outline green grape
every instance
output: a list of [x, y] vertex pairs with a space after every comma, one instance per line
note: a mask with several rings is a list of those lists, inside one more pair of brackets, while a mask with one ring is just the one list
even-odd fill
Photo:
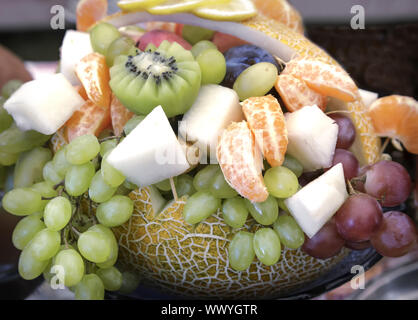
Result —
[[0, 133], [8, 129], [12, 125], [13, 121], [13, 119], [11, 115], [5, 110], [3, 106], [4, 102], [4, 98], [0, 98]]
[[48, 260], [55, 256], [60, 248], [61, 240], [60, 234], [56, 231], [48, 229], [43, 229], [36, 234], [30, 241], [27, 245], [28, 251], [29, 249], [36, 260], [43, 261]]
[[47, 141], [49, 140], [50, 136], [44, 135], [34, 130], [24, 131], [19, 130], [14, 122], [9, 128], [5, 130], [0, 133], [0, 152], [17, 154], [22, 152], [27, 151], [36, 147], [41, 146]]
[[[237, 93], [241, 101], [251, 97], [263, 96], [271, 90], [277, 80], [278, 75], [278, 71], [275, 65], [267, 62], [261, 62], [251, 66], [242, 72], [238, 77], [234, 83], [233, 88]], [[258, 81], [254, 81], [255, 78]]]
[[[165, 179], [167, 180], [164, 180], [155, 184], [155, 185], [158, 189], [162, 191], [167, 192], [172, 190], [171, 187], [170, 179]], [[173, 178], [175, 185], [177, 181], [177, 177], [173, 177]]]
[[91, 134], [80, 136], [74, 139], [71, 143], [66, 146], [65, 151], [66, 158], [69, 163], [75, 165], [80, 165], [88, 162], [93, 159], [99, 154], [100, 150], [100, 145], [97, 137]]
[[29, 242], [37, 233], [45, 228], [45, 224], [37, 217], [31, 215], [26, 217], [19, 221], [13, 231], [12, 238], [12, 242], [15, 247], [20, 250], [23, 250], [24, 248]]
[[54, 260], [54, 265], [63, 267], [64, 274], [64, 284], [68, 287], [76, 285], [81, 281], [84, 275], [85, 271], [84, 261], [80, 255], [76, 250], [72, 249], [64, 249], [59, 252], [56, 256]]
[[104, 286], [102, 280], [95, 274], [88, 274], [83, 276], [82, 280], [75, 286], [75, 298], [78, 300], [104, 300]]
[[137, 115], [128, 120], [129, 121], [125, 124], [124, 131], [126, 135], [127, 135], [135, 129], [139, 123], [141, 123], [145, 118], [146, 117], [141, 115]]
[[125, 180], [125, 178], [122, 173], [121, 173], [116, 169], [109, 164], [106, 160], [109, 153], [108, 153], [103, 157], [101, 167], [101, 173], [104, 180], [109, 186], [113, 187], [117, 187], [121, 185]]
[[40, 212], [36, 212], [30, 215], [29, 217], [37, 218], [38, 219], [42, 219], [43, 217], [43, 211], [38, 211]]
[[43, 176], [44, 180], [45, 180], [55, 185], [63, 181], [64, 180], [64, 176], [59, 175], [55, 169], [52, 161], [50, 161], [46, 163], [42, 171]]
[[30, 188], [30, 189], [39, 193], [40, 193], [42, 197], [48, 198], [52, 198], [57, 196], [58, 194], [57, 190], [54, 189], [54, 185], [51, 182], [47, 181], [43, 181], [32, 185]]
[[226, 61], [224, 56], [219, 50], [215, 49], [207, 49], [199, 54], [196, 58], [201, 70], [202, 74], [202, 79], [201, 81], [202, 85], [209, 84], [220, 84], [225, 77], [226, 73]]
[[43, 261], [38, 260], [34, 257], [32, 252], [29, 248], [25, 247], [21, 253], [19, 258], [18, 267], [18, 271], [21, 277], [26, 280], [32, 280], [36, 278], [42, 274], [50, 262], [49, 260]]
[[226, 199], [223, 203], [222, 209], [223, 217], [226, 223], [233, 228], [239, 228], [243, 227], [247, 219], [248, 215], [248, 209], [243, 198], [238, 197], [234, 197], [236, 198]]
[[70, 167], [65, 176], [65, 188], [67, 193], [72, 196], [79, 196], [87, 191], [93, 178], [95, 174], [95, 170], [94, 165], [90, 162], [80, 165], [74, 165]]
[[121, 35], [117, 28], [112, 25], [108, 23], [99, 23], [90, 30], [90, 38], [92, 47], [94, 51], [99, 53], [105, 55], [108, 48], [112, 42], [120, 37]]
[[105, 141], [100, 144], [100, 155], [103, 157], [108, 152], [114, 149], [117, 145], [117, 141], [116, 139], [113, 139]]
[[124, 184], [125, 183], [121, 184], [118, 188], [117, 186], [117, 189], [114, 195], [120, 195], [125, 196], [129, 195], [129, 194], [132, 190], [127, 188]]
[[109, 200], [100, 204], [97, 209], [96, 214], [98, 221], [105, 226], [110, 227], [114, 227], [119, 226], [129, 220], [132, 215], [134, 207], [133, 206], [133, 202], [130, 198], [125, 196], [118, 195], [113, 197]]
[[100, 203], [107, 201], [114, 195], [117, 189], [118, 188], [111, 187], [105, 182], [102, 176], [101, 171], [100, 169], [99, 171], [97, 171], [91, 182], [89, 190], [89, 195], [91, 199], [95, 202]]
[[226, 181], [224, 177], [223, 172], [219, 169], [215, 174], [211, 181], [210, 189], [209, 189], [214, 196], [218, 198], [223, 198], [225, 199], [232, 198], [238, 195], [238, 194]]
[[129, 271], [126, 271], [122, 272], [122, 284], [120, 289], [119, 290], [120, 293], [125, 294], [129, 294], [133, 292], [138, 286], [140, 282], [140, 278], [136, 274]]
[[270, 196], [263, 202], [253, 203], [246, 199], [245, 200], [248, 209], [253, 218], [259, 223], [263, 225], [269, 225], [273, 224], [276, 220], [278, 216], [278, 206], [277, 201], [274, 197]]
[[0, 152], [0, 165], [5, 166], [11, 166], [17, 163], [17, 162], [19, 158], [19, 154], [17, 153], [18, 154], [4, 152]]
[[55, 275], [55, 274], [51, 272], [51, 269], [53, 265], [53, 262], [54, 258], [50, 260], [48, 264], [45, 268], [43, 272], [43, 276], [46, 283], [50, 284], [51, 282], [51, 281]]
[[124, 55], [135, 55], [137, 50], [136, 46], [135, 48], [135, 43], [130, 37], [122, 36], [122, 37], [115, 39], [109, 46], [106, 51], [106, 62], [109, 67], [113, 67], [114, 61], [117, 56]]
[[207, 40], [204, 40], [200, 41], [193, 46], [191, 50], [192, 53], [195, 58], [202, 52], [208, 49], [217, 49], [217, 46], [212, 42]]
[[196, 191], [193, 184], [193, 177], [187, 174], [182, 174], [184, 175], [179, 176], [175, 185], [178, 197], [181, 197], [185, 195], [189, 195], [190, 196], [196, 192]]
[[50, 150], [46, 148], [38, 147], [32, 150], [20, 154], [19, 159], [15, 167], [14, 172], [14, 185], [16, 188], [32, 186], [35, 183], [42, 181], [43, 168], [47, 162], [51, 160], [52, 154]]
[[138, 186], [131, 182], [127, 180], [126, 179], [122, 185], [124, 187], [129, 190], [134, 190], [138, 189]]
[[255, 233], [253, 241], [254, 250], [257, 257], [259, 261], [268, 266], [270, 266], [278, 262], [281, 254], [281, 247], [280, 240], [277, 234], [273, 229], [269, 228], [261, 228]]
[[210, 188], [211, 182], [212, 179], [215, 173], [220, 169], [218, 165], [208, 165], [201, 170], [196, 174], [194, 178], [193, 183], [194, 186], [197, 191], [206, 190]]
[[299, 183], [296, 175], [289, 169], [285, 167], [282, 166], [278, 167], [271, 168], [267, 170], [264, 176], [264, 181], [269, 192], [272, 196], [279, 198], [289, 198], [298, 191]]
[[282, 166], [286, 167], [292, 171], [298, 178], [302, 175], [303, 171], [303, 167], [301, 163], [298, 160], [292, 156], [288, 154], [286, 154], [285, 157], [285, 159], [282, 165]]
[[284, 215], [280, 215], [274, 224], [273, 227], [279, 236], [281, 242], [285, 246], [291, 249], [297, 249], [302, 246], [305, 240], [304, 233], [295, 220], [292, 216], [286, 214]]
[[9, 81], [3, 85], [1, 92], [2, 96], [6, 99], [7, 99], [16, 91], [22, 86], [23, 82], [20, 80], [11, 80]]
[[285, 201], [286, 199], [277, 198], [277, 202], [280, 209], [284, 210], [285, 212], [290, 213], [290, 212], [285, 203]]
[[40, 211], [42, 208], [42, 199], [41, 194], [28, 188], [18, 188], [10, 191], [5, 194], [2, 201], [2, 205], [5, 210], [12, 214], [20, 216], [30, 215], [31, 214]]
[[105, 289], [109, 291], [116, 291], [120, 289], [123, 281], [121, 272], [116, 268], [115, 267], [111, 267], [109, 268], [101, 269], [97, 270], [96, 274], [99, 276], [103, 283]]
[[183, 29], [182, 30], [182, 37], [187, 41], [193, 45], [203, 40], [208, 40], [212, 39], [215, 32], [212, 30], [206, 29], [201, 27], [189, 25], [184, 25]]
[[65, 177], [66, 174], [69, 169], [72, 165], [68, 161], [66, 155], [66, 147], [63, 147], [56, 152], [53, 158], [53, 167], [58, 175], [61, 176]]
[[46, 205], [44, 212], [44, 220], [47, 227], [51, 230], [58, 231], [62, 229], [67, 225], [71, 218], [72, 213], [72, 209], [71, 202], [66, 198], [61, 196], [53, 199]]
[[103, 263], [99, 263], [96, 265], [100, 268], [108, 268], [112, 266], [116, 263], [118, 255], [119, 246], [115, 236], [111, 229], [108, 228], [100, 224], [96, 224], [90, 228], [90, 230], [95, 231], [102, 233], [107, 236], [111, 249], [109, 258], [104, 262]]
[[229, 263], [232, 268], [237, 271], [241, 271], [246, 270], [250, 266], [253, 261], [255, 256], [255, 252], [253, 246], [254, 236], [252, 233], [241, 231], [236, 233], [233, 238], [229, 245], [228, 251]]
[[221, 200], [215, 197], [208, 191], [203, 191], [197, 192], [188, 199], [185, 206], [184, 205], [183, 216], [185, 221], [190, 224], [196, 224], [206, 219], [213, 214], [220, 208], [221, 204]]
[[98, 232], [90, 229], [80, 235], [77, 244], [78, 248], [83, 257], [88, 260], [95, 263], [102, 263], [106, 261], [110, 256], [111, 248], [110, 241], [108, 236], [102, 232]]

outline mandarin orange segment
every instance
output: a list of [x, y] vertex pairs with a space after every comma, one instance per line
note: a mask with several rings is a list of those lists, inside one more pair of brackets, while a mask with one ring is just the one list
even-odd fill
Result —
[[108, 4], [107, 0], [80, 0], [77, 5], [76, 12], [76, 26], [77, 30], [82, 31], [86, 31], [97, 22], [107, 16]]
[[79, 85], [78, 85], [74, 86], [74, 87], [82, 98], [85, 100], [89, 100], [88, 99], [87, 93], [83, 86]]
[[320, 109], [324, 111], [326, 107], [327, 101], [327, 97], [318, 93], [307, 86], [307, 84], [303, 81], [290, 75], [284, 74], [279, 75], [275, 85], [275, 89], [279, 94], [285, 105], [288, 111], [292, 112], [307, 106], [317, 105]]
[[106, 63], [106, 58], [102, 55], [98, 53], [90, 53], [82, 59], [76, 66], [76, 74], [86, 91], [88, 98], [99, 107], [106, 109], [110, 107], [111, 91], [109, 84], [110, 78], [109, 69]]
[[336, 98], [346, 102], [353, 102], [358, 96], [358, 90], [355, 83], [343, 68], [337, 65], [333, 65], [317, 60], [313, 60], [302, 58], [296, 58], [287, 63], [286, 67], [282, 73], [283, 74], [291, 75], [306, 82], [309, 87], [319, 93], [319, 94]]
[[395, 95], [379, 98], [369, 108], [369, 112], [376, 134], [400, 140], [408, 151], [415, 154], [418, 154], [418, 101], [410, 97]]
[[60, 149], [67, 144], [68, 144], [68, 142], [65, 137], [65, 125], [58, 129], [57, 132], [51, 137], [50, 144], [51, 150], [52, 150], [54, 154]]
[[283, 163], [288, 143], [288, 139], [284, 116], [279, 103], [272, 95], [261, 97], [253, 97], [246, 100], [241, 103], [243, 110], [249, 126], [254, 136], [258, 147], [262, 152], [267, 161], [272, 167], [279, 166]]
[[116, 136], [120, 136], [124, 129], [125, 124], [135, 115], [130, 111], [119, 101], [115, 95], [112, 95], [112, 100], [110, 108], [111, 119], [113, 131]]
[[262, 175], [263, 161], [261, 153], [256, 145], [254, 137], [246, 121], [234, 122], [225, 129], [220, 138], [217, 148], [217, 159], [227, 182], [242, 196], [254, 202], [261, 202], [267, 200], [268, 194]]
[[73, 116], [69, 119], [65, 125], [65, 137], [66, 141], [70, 142], [77, 137], [87, 134], [93, 134], [97, 136], [106, 128], [111, 124], [110, 112], [110, 108], [105, 109], [96, 105], [91, 101], [87, 100], [85, 104], [78, 110], [74, 112]]

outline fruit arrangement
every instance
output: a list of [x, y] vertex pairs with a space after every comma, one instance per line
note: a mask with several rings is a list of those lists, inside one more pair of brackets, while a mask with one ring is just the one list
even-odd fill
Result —
[[[261, 298], [282, 294], [316, 279], [343, 258], [349, 251], [374, 247], [381, 255], [396, 257], [406, 254], [417, 242], [417, 229], [411, 218], [395, 209], [384, 213], [382, 207], [394, 207], [404, 202], [411, 194], [412, 182], [408, 173], [401, 165], [382, 156], [379, 135], [394, 138], [394, 144], [416, 154], [418, 103], [413, 98], [396, 96], [379, 98], [358, 88], [346, 72], [323, 51], [304, 38], [298, 14], [284, 1], [195, 1], [122, 0], [118, 4], [124, 12], [105, 17], [107, 2], [102, 0], [80, 0], [77, 10], [77, 31], [67, 31], [61, 50], [60, 73], [19, 85], [10, 82], [3, 90], [7, 98], [0, 110], [1, 182], [14, 163], [13, 181], [1, 185], [6, 191], [2, 201], [3, 209], [22, 218], [13, 232], [13, 244], [20, 250], [19, 273], [25, 279], [34, 279], [42, 274], [48, 282], [60, 282], [74, 291], [76, 299], [103, 299], [105, 290], [126, 292], [134, 290], [140, 280], [172, 292], [198, 297]], [[270, 7], [290, 11], [291, 21], [286, 21], [284, 15], [269, 15]]]

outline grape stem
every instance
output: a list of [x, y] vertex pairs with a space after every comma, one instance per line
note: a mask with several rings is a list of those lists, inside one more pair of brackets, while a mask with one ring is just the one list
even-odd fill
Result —
[[126, 135], [124, 131], [122, 131], [122, 133], [118, 136], [111, 136], [103, 138], [99, 140], [100, 143], [111, 140], [117, 139], [117, 143], [120, 143], [120, 140], [124, 137], [126, 137]]
[[[358, 194], [357, 193], [353, 187], [350, 180], [347, 179], [347, 183], [350, 197], [352, 195]], [[364, 177], [365, 178], [365, 174]], [[363, 180], [365, 181], [365, 179]], [[358, 181], [357, 179], [356, 181]]]
[[62, 181], [53, 186], [53, 189], [56, 190], [61, 186], [64, 186], [64, 181]]
[[73, 225], [71, 228], [72, 230], [77, 236], [78, 238], [81, 234], [81, 232], [79, 232]]
[[177, 203], [178, 199], [178, 197], [174, 181], [174, 180], [172, 177], [169, 179], [171, 188], [173, 195], [174, 199]]

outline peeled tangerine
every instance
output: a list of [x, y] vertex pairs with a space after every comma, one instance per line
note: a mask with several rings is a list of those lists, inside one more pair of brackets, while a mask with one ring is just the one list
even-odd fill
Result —
[[263, 160], [262, 155], [259, 149], [256, 145], [254, 137], [246, 121], [238, 122], [234, 122], [224, 131], [219, 141], [217, 149], [217, 155], [218, 161], [227, 182], [242, 196], [253, 202], [264, 202], [268, 197], [268, 192], [264, 182], [262, 174]]
[[184, 150], [171, 127], [169, 121], [160, 105], [152, 111], [116, 148], [112, 150], [107, 159], [107, 162], [122, 173], [128, 180], [140, 187], [148, 186], [172, 177], [177, 176], [189, 169], [190, 165], [187, 160]]
[[307, 106], [292, 113], [285, 113], [287, 131], [289, 140], [287, 151], [290, 155], [294, 157], [302, 164], [304, 171], [308, 172], [323, 168], [327, 168], [331, 166], [336, 146], [338, 135], [338, 126], [335, 122], [316, 106]]
[[379, 98], [369, 107], [369, 113], [376, 133], [380, 136], [385, 136], [397, 139], [402, 142], [406, 149], [411, 153], [418, 154], [418, 102], [410, 97], [395, 95]]
[[50, 75], [25, 83], [5, 102], [4, 107], [13, 117], [18, 127], [23, 131], [30, 130], [35, 130], [41, 133], [48, 135], [55, 133], [73, 114], [77, 110], [84, 104], [84, 100], [63, 74], [59, 73], [58, 74]]
[[272, 95], [261, 97], [256, 97], [250, 98], [242, 102], [242, 108], [248, 122], [250, 128], [255, 137], [256, 142], [261, 151], [268, 162], [272, 167], [279, 166], [283, 163], [288, 143], [288, 139], [284, 116], [279, 103]]
[[311, 182], [285, 201], [286, 206], [299, 225], [309, 238], [312, 238], [338, 210], [348, 197], [342, 164], [339, 163], [316, 179]]

